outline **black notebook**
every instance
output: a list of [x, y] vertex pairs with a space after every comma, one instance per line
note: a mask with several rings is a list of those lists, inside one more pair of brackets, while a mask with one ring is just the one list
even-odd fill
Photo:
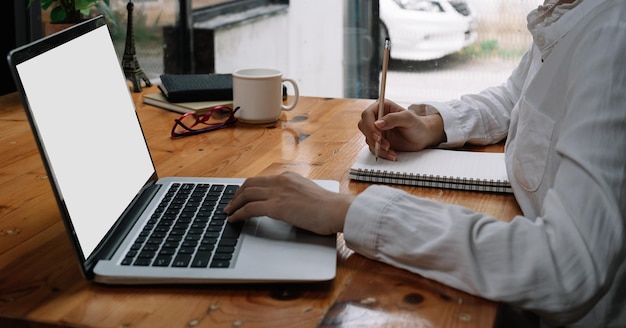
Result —
[[169, 102], [188, 102], [232, 100], [233, 96], [232, 74], [164, 74], [160, 76], [161, 80], [160, 89]]
[[475, 191], [500, 192], [512, 192], [505, 165], [504, 153], [493, 153], [438, 149], [427, 149], [417, 152], [398, 152], [398, 160], [394, 162], [382, 159], [376, 159], [366, 146], [360, 152], [355, 162], [350, 169], [349, 175], [352, 180], [391, 184], [395, 184]]

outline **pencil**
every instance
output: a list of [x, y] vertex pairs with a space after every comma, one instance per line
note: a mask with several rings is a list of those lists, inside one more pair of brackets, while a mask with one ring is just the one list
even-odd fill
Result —
[[[383, 59], [381, 76], [379, 96], [379, 102], [378, 115], [377, 119], [381, 119], [384, 114], [385, 89], [386, 85], [386, 77], [388, 69], [388, 65], [390, 48], [390, 40], [386, 38], [384, 46]], [[380, 150], [382, 135], [380, 139], [376, 141], [375, 146], [375, 152], [376, 162], [378, 159]]]

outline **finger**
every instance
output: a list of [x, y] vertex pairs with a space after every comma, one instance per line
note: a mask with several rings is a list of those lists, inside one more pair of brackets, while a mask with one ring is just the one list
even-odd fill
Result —
[[380, 102], [376, 101], [375, 102], [371, 104], [364, 110], [362, 114], [362, 118], [371, 118], [371, 122], [372, 121], [375, 119], [376, 119], [378, 113], [379, 103]]
[[[381, 147], [379, 150], [378, 157], [381, 158], [392, 161], [396, 161], [397, 159], [397, 154], [394, 150], [390, 149], [389, 150], [389, 146], [388, 142], [386, 147], [383, 147], [383, 142], [381, 142]], [[371, 153], [375, 155], [375, 150], [373, 146], [369, 147]]]
[[[247, 189], [249, 185], [255, 184], [251, 181], [255, 179], [256, 178], [249, 178], [244, 181], [244, 182], [237, 190], [233, 196], [231, 200], [224, 209], [225, 213], [233, 212], [238, 208], [239, 208], [238, 204], [241, 202], [240, 195]], [[234, 201], [235, 199], [239, 199], [239, 201]]]
[[230, 216], [231, 215], [238, 211], [244, 206], [249, 203], [254, 202], [262, 201], [267, 199], [267, 188], [247, 185], [243, 184], [235, 194], [232, 199], [227, 205], [224, 209], [225, 213]]
[[365, 110], [361, 113], [361, 119], [357, 125], [359, 129], [366, 138], [366, 142], [368, 145], [372, 145], [379, 140], [382, 136], [379, 129], [375, 126], [374, 122], [378, 119], [378, 106], [379, 102], [377, 101], [371, 105]]
[[372, 124], [365, 123], [362, 119], [358, 124], [358, 127], [361, 132], [365, 138], [366, 143], [371, 146], [373, 146], [382, 136], [379, 130], [375, 128], [376, 127]]
[[373, 125], [373, 123], [376, 119], [377, 113], [373, 110], [377, 108], [374, 105], [370, 106], [365, 110], [361, 113], [361, 119], [358, 124], [360, 130], [365, 133], [366, 132], [374, 130]]
[[384, 151], [383, 154], [380, 154], [379, 157], [391, 161], [397, 161], [397, 154], [395, 151], [391, 150], [386, 150], [388, 151]]
[[251, 187], [264, 187], [271, 186], [272, 184], [272, 176], [258, 176], [260, 177], [255, 177], [247, 178], [244, 182], [238, 189], [233, 196], [233, 198], [237, 198], [239, 195], [247, 189]]
[[265, 201], [256, 201], [247, 203], [228, 216], [228, 222], [236, 222], [245, 220], [253, 217], [266, 216], [266, 208]]

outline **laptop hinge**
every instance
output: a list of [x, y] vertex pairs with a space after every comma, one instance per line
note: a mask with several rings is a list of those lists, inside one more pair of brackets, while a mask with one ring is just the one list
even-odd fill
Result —
[[160, 189], [161, 185], [155, 183], [155, 179], [151, 178], [120, 217], [97, 248], [97, 250], [86, 262], [88, 268], [93, 268], [97, 261], [103, 259], [110, 259], [131, 230], [146, 208]]

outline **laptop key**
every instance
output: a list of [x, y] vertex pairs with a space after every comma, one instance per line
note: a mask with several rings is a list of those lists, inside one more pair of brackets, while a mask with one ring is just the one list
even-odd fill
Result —
[[135, 242], [131, 247], [132, 250], [140, 250], [142, 246], [142, 243]]
[[218, 261], [214, 260], [213, 262], [212, 260], [210, 267], [213, 268], [228, 268], [230, 265], [230, 261], [226, 260], [220, 260]]
[[135, 266], [149, 266], [151, 262], [151, 259], [145, 258], [137, 258], [133, 264]]
[[153, 259], [156, 254], [156, 252], [155, 251], [151, 251], [143, 250], [139, 253], [138, 258]]
[[170, 229], [169, 226], [158, 226], [156, 227], [155, 227], [154, 231], [157, 232], [162, 232], [166, 233], [169, 232]]
[[147, 244], [143, 247], [143, 251], [158, 251], [159, 247], [159, 245], [157, 244]]
[[191, 261], [191, 255], [187, 254], [178, 254], [174, 259], [172, 265], [174, 267], [186, 267], [188, 266], [190, 261]]
[[162, 255], [160, 255], [156, 257], [154, 263], [151, 265], [156, 266], [169, 266], [170, 263], [172, 259], [172, 256]]
[[226, 246], [218, 245], [217, 249], [216, 250], [216, 257], [218, 253], [223, 254], [230, 254], [234, 253], [235, 249], [234, 247], [230, 246]]
[[215, 244], [201, 244], [198, 248], [198, 252], [205, 251], [211, 252], [214, 248]]
[[237, 185], [228, 185], [225, 189], [224, 194], [234, 195], [237, 190], [238, 190], [239, 186]]
[[230, 253], [216, 253], [213, 258], [213, 260], [217, 261], [230, 260], [232, 259], [232, 254]]
[[191, 247], [181, 247], [178, 252], [178, 254], [193, 254], [195, 252], [195, 248]]
[[176, 249], [179, 245], [181, 243], [177, 242], [167, 242], [162, 245], [162, 248], [165, 248]]
[[168, 242], [180, 242], [182, 240], [182, 236], [180, 235], [171, 235], [165, 240]]
[[210, 191], [213, 192], [221, 192], [223, 191], [225, 186], [223, 185], [217, 184], [215, 184], [211, 186]]
[[[170, 232], [169, 236], [184, 236], [186, 232], [186, 229], [179, 228], [175, 228]], [[182, 240], [182, 237], [181, 238]]]
[[193, 226], [189, 229], [188, 233], [191, 234], [196, 234], [201, 235], [204, 231], [204, 229], [202, 228], [198, 228], [194, 226]]
[[212, 226], [218, 226], [220, 227], [224, 225], [226, 221], [224, 220], [218, 219], [214, 219], [210, 221], [209, 225]]
[[240, 234], [243, 227], [243, 225], [238, 223], [237, 224], [233, 224], [228, 222], [224, 228], [224, 230], [222, 234], [222, 238], [238, 238]]
[[234, 238], [222, 238], [220, 241], [219, 245], [222, 246], [236, 246], [238, 239]]
[[221, 232], [222, 228], [221, 226], [208, 226], [206, 229], [207, 233], [208, 232], [218, 233]]
[[132, 257], [127, 257], [122, 260], [121, 265], [127, 266], [132, 264], [133, 263], [133, 259], [135, 258]]
[[176, 254], [176, 250], [173, 248], [162, 248], [159, 253], [160, 257], [162, 255], [166, 255], [170, 256]]
[[[164, 238], [151, 238], [147, 240], [146, 245], [155, 245], [157, 246], [163, 243]], [[144, 247], [145, 249], [145, 246]]]
[[208, 266], [211, 253], [210, 251], [198, 251], [195, 256], [193, 261], [192, 262], [191, 267], [200, 268], [205, 268]]

